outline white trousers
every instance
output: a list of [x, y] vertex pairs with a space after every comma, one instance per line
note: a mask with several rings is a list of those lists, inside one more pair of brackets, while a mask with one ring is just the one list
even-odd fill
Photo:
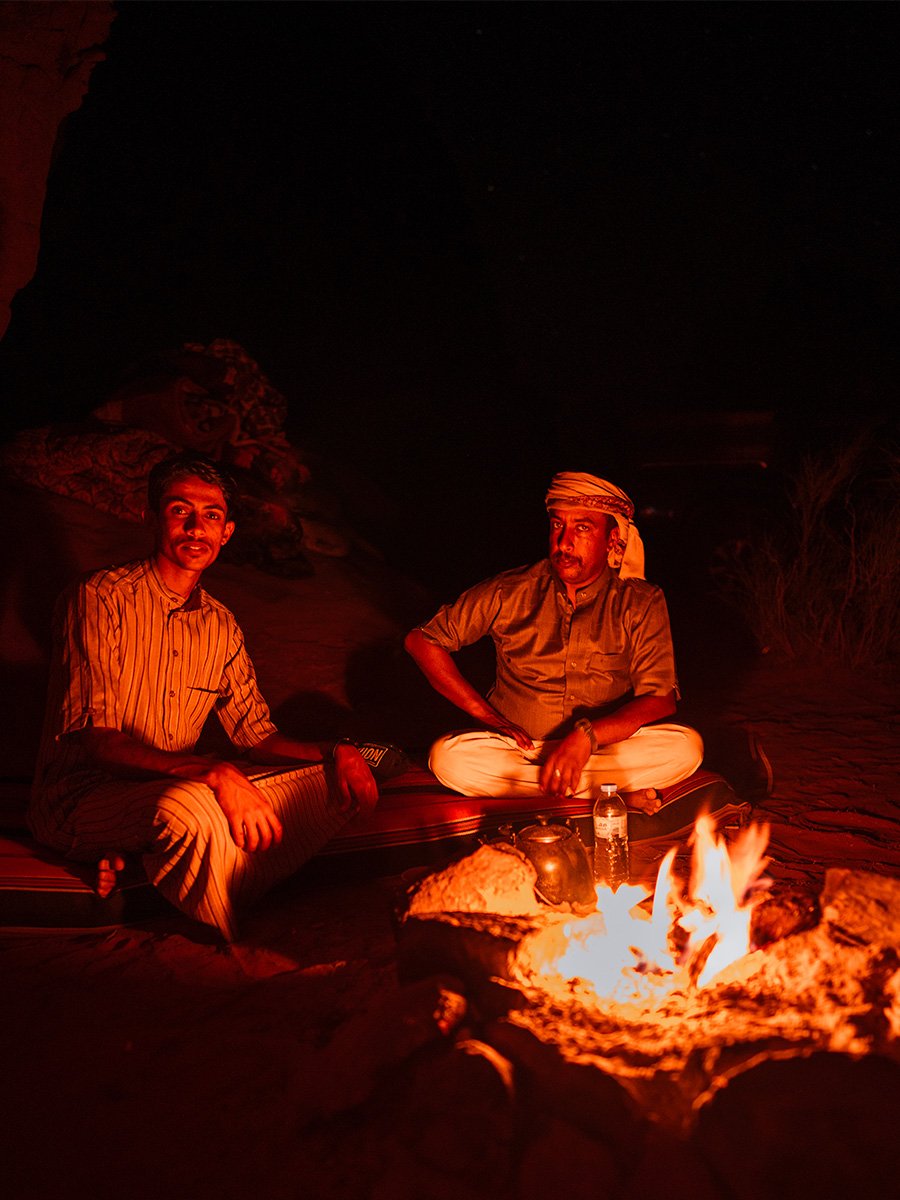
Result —
[[351, 814], [339, 811], [331, 768], [315, 765], [285, 770], [261, 769], [248, 772], [248, 777], [268, 796], [284, 828], [282, 843], [250, 854], [233, 842], [227, 820], [210, 788], [204, 784], [167, 777], [138, 783], [119, 781], [98, 786], [84, 795], [61, 829], [42, 839], [77, 861], [95, 861], [117, 851], [139, 855], [149, 879], [172, 905], [191, 917], [219, 929], [229, 942], [237, 936], [235, 907], [251, 901], [298, 869], [345, 825]]
[[[556, 741], [536, 741], [532, 751], [522, 751], [512, 737], [489, 731], [470, 731], [446, 735], [432, 746], [429, 759], [430, 769], [443, 785], [465, 795], [497, 797], [504, 796], [539, 797], [542, 793], [538, 782], [541, 764]], [[688, 727], [672, 724], [659, 724], [641, 728], [626, 740], [605, 746], [600, 753], [591, 755], [581, 775], [576, 796], [595, 797], [602, 783], [615, 783], [624, 793], [671, 786], [690, 776], [702, 764], [703, 744], [698, 732]]]

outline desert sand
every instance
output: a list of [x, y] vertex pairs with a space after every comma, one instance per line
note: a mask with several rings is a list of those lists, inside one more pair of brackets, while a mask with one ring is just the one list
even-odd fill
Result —
[[[230, 950], [174, 913], [138, 925], [93, 932], [0, 932], [2, 1149], [2, 1194], [20, 1200], [66, 1197], [266, 1197], [515, 1197], [536, 1194], [521, 1169], [523, 1148], [487, 1101], [472, 1108], [465, 1097], [440, 1105], [422, 1084], [421, 1063], [444, 1052], [435, 999], [400, 980], [397, 964], [397, 917], [407, 879], [302, 874], [268, 897], [246, 920], [241, 944]], [[753, 818], [771, 823], [771, 875], [776, 887], [798, 886], [816, 892], [832, 864], [900, 875], [900, 747], [896, 727], [896, 685], [888, 675], [792, 665], [747, 653], [733, 671], [690, 670], [689, 715], [758, 734], [774, 769], [773, 793], [757, 804]], [[449, 722], [403, 660], [399, 637], [433, 599], [374, 560], [320, 556], [312, 579], [285, 581], [224, 564], [209, 586], [238, 613], [278, 720], [325, 737], [340, 723], [421, 750], [431, 730]], [[56, 517], [83, 524], [70, 565], [85, 569], [110, 547], [131, 554], [136, 533], [62, 500], [46, 500]], [[4, 620], [21, 661], [8, 665], [10, 681], [38, 677], [42, 660], [39, 634], [7, 603]], [[21, 703], [5, 702], [21, 760], [27, 757], [36, 703]], [[708, 626], [694, 639], [682, 621], [680, 660], [708, 644]], [[32, 544], [6, 595], [17, 596], [39, 555]], [[296, 663], [303, 662], [303, 687], [297, 688]]]

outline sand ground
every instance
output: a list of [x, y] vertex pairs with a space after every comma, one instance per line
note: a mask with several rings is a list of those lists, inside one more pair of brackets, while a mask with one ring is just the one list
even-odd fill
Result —
[[[3, 1020], [0, 1024], [0, 1133], [3, 1193], [14, 1200], [66, 1197], [235, 1197], [496, 1196], [488, 1178], [430, 1175], [397, 1174], [402, 1151], [384, 1131], [406, 1077], [387, 1068], [325, 1112], [321, 1105], [327, 1049], [360, 1014], [399, 996], [395, 907], [404, 890], [402, 878], [305, 878], [302, 874], [269, 897], [246, 921], [242, 945], [232, 952], [176, 915], [99, 933], [0, 933]], [[886, 676], [807, 668], [751, 657], [727, 683], [694, 690], [692, 708], [732, 727], [750, 728], [760, 736], [774, 769], [775, 789], [755, 813], [772, 826], [770, 873], [778, 885], [817, 889], [830, 865], [900, 874], [900, 758], [895, 684]], [[446, 713], [425, 703], [398, 651], [398, 635], [428, 600], [378, 568], [322, 559], [314, 582], [267, 579], [226, 566], [216, 592], [240, 614], [276, 712], [289, 725], [304, 719], [323, 737], [338, 723], [356, 722], [375, 733], [414, 743]], [[302, 692], [277, 664], [300, 659], [307, 665]], [[38, 661], [22, 635], [22, 662]]]

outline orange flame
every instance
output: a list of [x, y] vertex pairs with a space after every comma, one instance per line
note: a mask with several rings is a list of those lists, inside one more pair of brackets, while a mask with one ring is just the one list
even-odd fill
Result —
[[769, 825], [752, 825], [741, 832], [730, 847], [716, 833], [710, 817], [700, 817], [691, 836], [692, 858], [688, 887], [674, 873], [676, 849], [670, 850], [660, 865], [649, 914], [647, 910], [648, 893], [641, 887], [621, 886], [614, 893], [602, 885], [597, 888], [598, 912], [566, 922], [562, 929], [537, 935], [529, 947], [530, 970], [541, 976], [541, 986], [565, 986], [565, 981], [579, 980], [591, 986], [598, 995], [621, 1002], [659, 1001], [675, 989], [706, 986], [718, 973], [749, 951], [752, 908], [770, 881], [763, 876]]

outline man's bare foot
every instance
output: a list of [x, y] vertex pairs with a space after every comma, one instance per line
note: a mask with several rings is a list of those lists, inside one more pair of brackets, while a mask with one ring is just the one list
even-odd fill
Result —
[[623, 799], [628, 810], [642, 812], [648, 815], [653, 815], [660, 809], [662, 802], [657, 789], [649, 788], [639, 791], [622, 793]]
[[97, 879], [95, 889], [98, 895], [102, 898], [109, 896], [116, 886], [118, 873], [125, 869], [125, 859], [120, 855], [111, 855], [98, 861]]

